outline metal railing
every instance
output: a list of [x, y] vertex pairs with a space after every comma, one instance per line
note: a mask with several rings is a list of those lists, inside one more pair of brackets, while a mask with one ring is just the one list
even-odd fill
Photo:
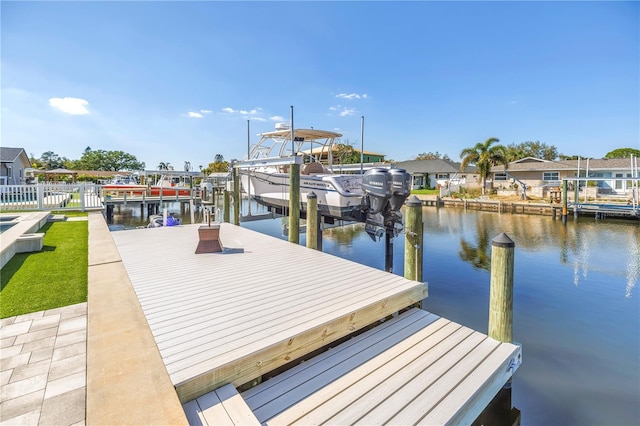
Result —
[[51, 184], [41, 183], [36, 185], [0, 185], [0, 211], [19, 211], [32, 210], [36, 211], [51, 210], [79, 210], [83, 211], [105, 208], [101, 195], [101, 185], [93, 184]]

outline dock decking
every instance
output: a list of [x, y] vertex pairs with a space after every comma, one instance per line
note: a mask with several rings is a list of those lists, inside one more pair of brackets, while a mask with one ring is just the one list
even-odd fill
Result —
[[167, 369], [181, 401], [186, 402], [228, 383], [238, 386], [406, 307], [421, 301], [426, 295], [426, 285], [232, 225], [223, 223], [220, 230], [221, 242], [225, 248], [242, 248], [245, 252], [228, 254], [221, 253], [195, 254], [198, 241], [197, 225], [113, 232], [113, 237]]
[[[276, 424], [299, 422], [304, 424], [335, 423], [437, 422], [473, 421], [511, 376], [521, 361], [520, 346], [498, 342], [485, 335], [416, 308], [405, 311], [426, 297], [427, 285], [223, 222], [219, 233], [223, 247], [242, 249], [196, 255], [199, 225], [132, 230], [111, 233], [172, 382], [192, 424], [225, 424], [236, 415], [251, 423]], [[238, 395], [234, 388], [254, 380], [330, 344], [334, 347]], [[338, 340], [376, 324], [376, 326], [346, 341]], [[394, 407], [390, 410], [374, 410], [379, 405]], [[227, 413], [224, 420], [215, 413]]]

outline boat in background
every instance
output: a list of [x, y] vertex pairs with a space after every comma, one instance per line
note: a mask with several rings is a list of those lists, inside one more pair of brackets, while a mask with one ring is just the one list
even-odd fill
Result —
[[135, 195], [141, 195], [147, 191], [148, 187], [139, 183], [132, 175], [122, 175], [118, 174], [113, 177], [110, 181], [102, 186], [103, 190], [106, 192], [126, 192]]
[[190, 196], [192, 192], [192, 188], [189, 183], [185, 181], [182, 177], [177, 176], [173, 176], [169, 174], [162, 174], [157, 182], [150, 187], [150, 196], [161, 196], [165, 197], [174, 196]]

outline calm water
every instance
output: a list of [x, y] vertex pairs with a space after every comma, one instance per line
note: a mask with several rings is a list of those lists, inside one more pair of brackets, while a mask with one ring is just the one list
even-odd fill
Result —
[[[502, 214], [454, 209], [425, 207], [422, 212], [425, 225], [424, 246], [424, 279], [429, 284], [429, 296], [425, 301], [425, 309], [480, 331], [487, 333], [490, 276], [489, 272], [491, 240], [503, 231], [515, 241], [514, 339], [523, 345], [524, 361], [513, 379], [513, 405], [521, 411], [522, 425], [640, 425], [640, 303], [638, 283], [640, 279], [640, 223], [630, 221], [597, 221], [591, 218], [569, 219], [566, 225], [549, 217]], [[324, 230], [322, 251], [384, 270], [384, 241], [372, 242], [361, 224]], [[282, 225], [287, 222], [281, 218], [242, 223], [243, 227], [285, 239]], [[393, 272], [402, 276], [404, 240], [402, 235], [395, 239]], [[305, 244], [305, 235], [301, 233], [301, 244]], [[184, 218], [189, 221], [188, 211]]]

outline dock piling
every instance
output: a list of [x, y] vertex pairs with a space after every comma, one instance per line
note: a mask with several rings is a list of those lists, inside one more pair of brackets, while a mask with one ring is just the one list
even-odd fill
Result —
[[306, 246], [315, 250], [321, 249], [321, 242], [322, 235], [319, 229], [319, 222], [318, 207], [317, 196], [313, 191], [307, 195], [307, 233]]
[[230, 223], [230, 193], [226, 188], [224, 191], [224, 209], [223, 218], [225, 223]]
[[239, 168], [235, 166], [233, 177], [233, 198], [234, 206], [233, 225], [240, 225], [241, 196], [240, 195], [240, 179]]
[[422, 282], [423, 234], [422, 207], [420, 200], [415, 195], [406, 201], [405, 238], [405, 256], [404, 275], [406, 279]]
[[504, 232], [492, 239], [491, 268], [490, 301], [488, 335], [496, 340], [503, 342], [512, 343], [513, 313], [513, 289], [514, 253], [515, 243]]
[[289, 206], [289, 232], [288, 241], [297, 244], [299, 243], [300, 206], [300, 164], [294, 163], [290, 165], [290, 183]]

